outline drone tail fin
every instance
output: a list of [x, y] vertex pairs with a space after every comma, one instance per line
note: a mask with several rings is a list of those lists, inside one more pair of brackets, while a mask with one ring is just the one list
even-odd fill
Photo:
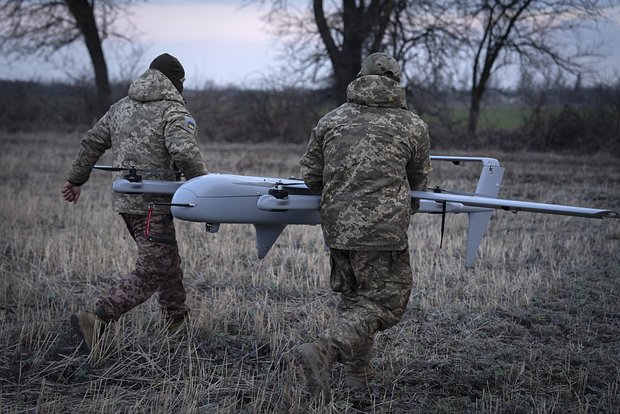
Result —
[[[466, 261], [466, 267], [471, 268], [475, 259], [480, 244], [492, 215], [494, 211], [486, 211], [482, 212], [476, 212], [468, 213], [468, 227], [467, 238]], [[497, 197], [502, 182], [504, 170], [495, 159], [494, 162], [490, 162], [483, 164], [476, 190], [476, 194], [489, 197]]]
[[258, 258], [261, 259], [265, 257], [286, 226], [286, 224], [255, 224], [256, 234], [256, 245], [258, 254]]
[[476, 257], [477, 253], [479, 247], [493, 212], [489, 211], [490, 212], [482, 212], [468, 213], [468, 226], [467, 237], [466, 260], [466, 267], [471, 268]]

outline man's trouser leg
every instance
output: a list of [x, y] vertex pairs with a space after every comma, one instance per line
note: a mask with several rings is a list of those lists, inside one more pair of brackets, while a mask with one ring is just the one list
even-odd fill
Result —
[[406, 309], [412, 286], [412, 276], [408, 249], [396, 252], [386, 251], [350, 251], [330, 249], [331, 270], [331, 285], [333, 290], [341, 293], [337, 317], [320, 336], [320, 340], [326, 344], [334, 360], [341, 362], [353, 369], [360, 369], [368, 366], [375, 335], [379, 331], [387, 329], [399, 322]]
[[182, 281], [182, 273], [173, 220], [171, 215], [151, 215], [149, 234], [161, 241], [155, 242], [146, 239], [146, 215], [121, 214], [127, 226], [129, 232], [136, 242], [138, 253], [135, 270], [123, 277], [118, 285], [112, 289], [109, 294], [98, 299], [96, 305], [97, 312], [103, 314], [106, 319], [117, 320], [123, 314], [150, 298], [157, 291], [159, 295], [159, 304], [165, 317], [172, 319], [178, 319], [188, 313], [185, 304], [185, 291]]

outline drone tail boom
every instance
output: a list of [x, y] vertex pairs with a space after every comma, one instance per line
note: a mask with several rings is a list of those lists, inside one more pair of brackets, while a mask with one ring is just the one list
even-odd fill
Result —
[[113, 182], [113, 191], [118, 193], [133, 194], [153, 194], [174, 195], [184, 182], [180, 181], [142, 180], [138, 182], [131, 182], [126, 179], [119, 179]]

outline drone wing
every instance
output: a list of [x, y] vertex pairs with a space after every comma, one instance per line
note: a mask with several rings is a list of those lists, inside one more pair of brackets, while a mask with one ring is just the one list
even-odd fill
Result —
[[461, 213], [467, 213], [469, 218], [466, 260], [466, 267], [472, 267], [477, 251], [494, 208], [514, 212], [522, 211], [539, 213], [563, 215], [602, 219], [607, 218], [620, 218], [620, 214], [616, 211], [581, 207], [510, 200], [481, 196], [474, 196], [416, 191], [411, 191], [412, 198], [422, 200], [419, 212], [438, 213], [444, 212]]
[[563, 215], [602, 219], [605, 218], [620, 218], [620, 214], [612, 210], [598, 209], [564, 205], [550, 204], [485, 197], [447, 194], [416, 191], [411, 191], [412, 198], [427, 200], [443, 203], [459, 203], [466, 206], [504, 210], [514, 212], [522, 211], [539, 213]]

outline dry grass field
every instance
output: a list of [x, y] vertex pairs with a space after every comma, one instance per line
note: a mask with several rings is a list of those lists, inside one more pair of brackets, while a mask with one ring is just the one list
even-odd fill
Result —
[[[0, 134], [0, 332], [0, 413], [407, 413], [619, 413], [620, 401], [620, 222], [500, 211], [494, 215], [473, 270], [464, 268], [466, 215], [448, 215], [443, 249], [439, 249], [440, 216], [416, 215], [410, 229], [414, 289], [403, 322], [378, 336], [372, 362], [378, 373], [367, 395], [350, 395], [341, 386], [341, 367], [333, 367], [333, 401], [326, 407], [308, 403], [289, 358], [296, 344], [313, 339], [327, 324], [337, 299], [328, 287], [328, 261], [318, 226], [288, 227], [265, 260], [257, 260], [251, 225], [222, 225], [218, 234], [207, 234], [200, 223], [177, 222], [192, 319], [186, 337], [168, 337], [159, 320], [157, 305], [153, 298], [124, 316], [105, 336], [102, 348], [84, 354], [67, 321], [72, 312], [90, 306], [97, 295], [108, 290], [122, 274], [132, 269], [135, 251], [120, 219], [111, 209], [111, 175], [95, 171], [76, 206], [64, 202], [59, 192], [80, 134]], [[506, 169], [501, 196], [526, 200], [620, 209], [620, 160], [606, 155], [567, 155], [489, 152], [481, 155], [498, 157]], [[270, 144], [262, 145], [210, 144], [200, 144], [210, 171], [285, 177], [298, 174], [297, 160], [305, 149], [301, 146]], [[430, 185], [473, 190], [479, 168], [436, 163]]]

